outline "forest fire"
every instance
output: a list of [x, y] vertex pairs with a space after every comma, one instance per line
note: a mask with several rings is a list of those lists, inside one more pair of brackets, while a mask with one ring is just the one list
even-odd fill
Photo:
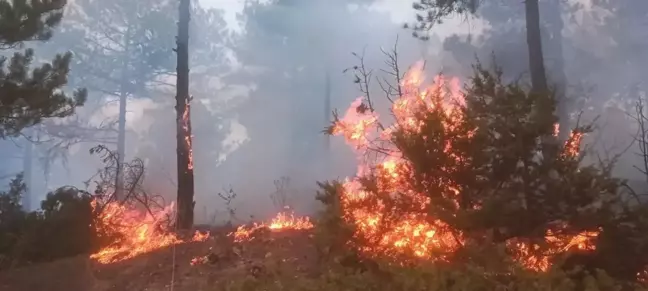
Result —
[[[390, 126], [382, 126], [377, 112], [362, 109], [363, 99], [359, 98], [353, 102], [343, 118], [337, 121], [333, 128], [333, 134], [345, 136], [346, 141], [357, 151], [359, 164], [356, 177], [345, 179], [341, 200], [344, 219], [356, 227], [355, 238], [363, 243], [354, 245], [364, 253], [371, 256], [379, 255], [393, 257], [410, 256], [432, 260], [445, 260], [467, 241], [464, 233], [455, 229], [442, 219], [431, 219], [428, 209], [432, 202], [431, 198], [417, 191], [407, 179], [413, 174], [412, 165], [393, 144], [399, 132], [417, 133], [427, 130], [423, 113], [434, 112], [443, 125], [440, 130], [444, 136], [472, 139], [476, 129], [462, 127], [465, 101], [458, 79], [437, 76], [430, 87], [421, 89], [424, 80], [423, 63], [419, 63], [407, 73], [401, 86], [403, 94], [392, 103], [391, 111], [395, 122]], [[131, 258], [137, 255], [182, 242], [168, 227], [173, 205], [154, 213], [133, 211], [118, 203], [108, 203], [102, 211], [98, 227], [102, 233], [117, 233], [120, 239], [111, 245], [90, 256], [102, 263], [111, 263]], [[552, 256], [573, 248], [590, 251], [593, 247], [590, 241], [597, 236], [598, 232], [586, 232], [570, 235], [546, 231], [543, 243], [550, 246], [550, 250], [537, 255], [537, 244], [510, 239], [505, 242], [521, 265], [536, 270], [547, 270]], [[313, 225], [308, 217], [298, 217], [288, 212], [281, 212], [269, 222], [238, 227], [234, 232], [227, 234], [236, 242], [254, 241], [256, 233], [266, 231], [297, 230], [312, 229]], [[429, 178], [435, 183], [434, 187], [458, 207], [463, 184], [444, 175]], [[453, 150], [453, 142], [448, 137], [439, 149], [450, 162], [448, 168], [440, 167], [439, 172], [453, 172], [452, 161], [459, 163], [463, 158], [460, 152]], [[578, 154], [583, 133], [573, 132], [563, 148], [562, 156], [574, 156]], [[204, 241], [210, 234], [196, 233], [191, 241]], [[367, 191], [364, 183], [368, 179], [375, 181], [374, 191]], [[386, 199], [373, 193], [385, 193]], [[192, 140], [189, 136], [186, 141], [189, 146]], [[397, 214], [392, 209], [400, 209]]]
[[313, 225], [308, 217], [298, 217], [294, 215], [294, 213], [281, 212], [267, 223], [254, 224], [250, 226], [241, 225], [236, 229], [237, 230], [227, 235], [233, 238], [235, 242], [241, 242], [253, 240], [254, 238], [253, 234], [260, 230], [267, 229], [271, 231], [294, 230], [304, 230], [313, 228]]
[[[146, 253], [172, 245], [187, 242], [189, 241], [180, 238], [170, 229], [169, 225], [170, 219], [173, 217], [174, 203], [158, 211], [145, 212], [130, 208], [123, 204], [116, 202], [110, 202], [104, 205], [96, 220], [95, 226], [98, 232], [102, 234], [114, 235], [117, 239], [113, 243], [93, 254], [90, 257], [102, 264], [107, 264], [122, 261]], [[209, 232], [203, 233], [197, 231], [190, 241], [205, 241], [209, 236]], [[92, 208], [97, 209], [98, 204], [96, 200], [92, 202]]]
[[[458, 152], [452, 150], [451, 137], [459, 137], [469, 140], [475, 131], [469, 128], [457, 128], [462, 125], [465, 101], [457, 78], [447, 78], [437, 76], [431, 86], [422, 90], [424, 62], [418, 62], [406, 75], [401, 84], [403, 94], [392, 102], [391, 110], [394, 120], [394, 125], [385, 126], [380, 123], [378, 114], [369, 110], [362, 110], [363, 96], [352, 103], [343, 117], [336, 121], [332, 129], [332, 134], [344, 136], [346, 140], [356, 151], [359, 162], [356, 178], [348, 178], [343, 185], [341, 200], [345, 220], [355, 226], [356, 247], [369, 256], [381, 255], [393, 257], [408, 256], [436, 260], [444, 260], [464, 243], [465, 239], [460, 231], [454, 230], [440, 219], [431, 219], [428, 211], [431, 199], [425, 195], [417, 192], [407, 179], [415, 171], [394, 143], [400, 136], [394, 136], [394, 132], [418, 133], [424, 130], [425, 113], [431, 113], [442, 122], [441, 134], [445, 139], [445, 145], [439, 149], [448, 160], [449, 168], [440, 168], [438, 172], [452, 172], [453, 159], [459, 162], [462, 158]], [[546, 232], [545, 242], [553, 250], [540, 256], [532, 251], [537, 245], [519, 242], [507, 241], [509, 247], [523, 266], [536, 270], [546, 270], [550, 264], [549, 257], [570, 248], [591, 249], [589, 242], [598, 233], [589, 232], [576, 235], [555, 235]], [[458, 207], [462, 185], [446, 175], [428, 178], [436, 183], [434, 188]], [[572, 133], [564, 148], [563, 155], [578, 155], [582, 133]], [[371, 193], [364, 190], [366, 180], [375, 181]], [[407, 211], [393, 212], [396, 206]], [[427, 135], [421, 142], [426, 142]]]

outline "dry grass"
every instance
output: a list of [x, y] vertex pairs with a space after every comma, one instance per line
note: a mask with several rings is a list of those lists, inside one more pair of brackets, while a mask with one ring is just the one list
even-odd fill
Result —
[[0, 272], [0, 290], [5, 291], [57, 291], [68, 290], [72, 291], [81, 290], [92, 290], [95, 281], [91, 269], [91, 264], [87, 256], [70, 258], [48, 263], [34, 265], [13, 270]]
[[[349, 272], [342, 262], [332, 265], [325, 260], [320, 261], [310, 231], [300, 231], [270, 232], [259, 232], [252, 241], [236, 245], [222, 233], [204, 242], [196, 242], [176, 246], [175, 266], [173, 258], [173, 248], [163, 249], [111, 265], [100, 265], [84, 257], [73, 258], [6, 271], [0, 274], [0, 291], [169, 291], [173, 274], [174, 286], [173, 291], [323, 291], [406, 290], [439, 291], [492, 290], [573, 291], [576, 285], [561, 274], [543, 274], [522, 273], [498, 283], [493, 276], [474, 268], [444, 269], [430, 265], [417, 269], [392, 268], [373, 272]], [[590, 278], [583, 291], [615, 290], [616, 283], [608, 279], [601, 280]], [[192, 266], [190, 262], [194, 257], [209, 257], [204, 263]], [[646, 290], [644, 287], [627, 290]]]
[[[173, 248], [163, 249], [128, 260], [108, 265], [102, 265], [91, 261], [85, 256], [73, 258], [6, 271], [0, 273], [0, 291], [94, 291], [169, 290], [173, 275], [174, 291], [193, 291], [222, 290], [233, 281], [240, 281], [246, 278], [259, 278], [265, 276], [270, 272], [288, 272], [292, 275], [307, 276], [314, 273], [318, 262], [310, 233], [306, 232], [289, 231], [281, 233], [267, 233], [249, 242], [235, 245], [223, 232], [204, 242], [196, 242], [176, 246], [175, 267], [174, 269]], [[190, 263], [193, 258], [209, 256], [210, 262], [193, 266]]]

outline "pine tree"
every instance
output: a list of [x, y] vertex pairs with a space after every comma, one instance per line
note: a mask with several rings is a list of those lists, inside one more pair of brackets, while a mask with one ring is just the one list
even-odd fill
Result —
[[[75, 108], [84, 104], [86, 97], [85, 89], [78, 90], [70, 97], [61, 90], [67, 83], [72, 53], [57, 55], [51, 63], [47, 63], [33, 69], [29, 72], [35, 56], [33, 49], [26, 49], [23, 53], [17, 52], [10, 58], [0, 58], [0, 138], [14, 137], [20, 135], [21, 131], [25, 129], [40, 123], [44, 119], [54, 117], [66, 117], [74, 114]], [[66, 1], [62, 0], [18, 0], [10, 1], [2, 0], [0, 4], [0, 48], [4, 50], [23, 47], [26, 41], [46, 41], [50, 39], [53, 33], [53, 29], [60, 23]]]
[[[367, 131], [373, 133], [373, 127], [387, 130], [357, 139], [354, 130], [347, 132], [345, 128], [358, 128], [344, 119], [335, 121], [331, 132], [351, 136], [346, 140], [360, 144], [361, 154], [369, 160], [363, 169], [368, 169], [350, 182], [325, 184], [318, 198], [328, 207], [324, 222], [341, 235], [350, 227], [355, 235], [347, 238], [347, 245], [360, 246], [381, 241], [399, 227], [404, 219], [411, 225], [421, 222], [434, 225], [435, 242], [442, 245], [431, 256], [438, 257], [448, 256], [451, 262], [485, 263], [474, 253], [483, 252], [486, 246], [506, 245], [508, 254], [525, 266], [537, 269], [546, 263], [567, 270], [579, 265], [589, 272], [600, 269], [617, 280], [632, 281], [648, 264], [646, 238], [646, 206], [628, 202], [622, 189], [623, 181], [612, 176], [610, 165], [593, 166], [583, 162], [584, 153], [579, 150], [580, 138], [591, 130], [590, 126], [578, 126], [565, 144], [541, 142], [554, 134], [553, 126], [558, 118], [553, 111], [555, 101], [552, 95], [535, 93], [516, 82], [505, 83], [500, 68], [489, 70], [477, 64], [473, 75], [460, 95], [435, 89], [422, 94], [418, 84], [404, 88], [410, 93], [396, 103], [390, 113], [397, 118], [394, 124], [369, 123]], [[375, 117], [364, 101], [346, 111]], [[571, 239], [580, 235], [591, 247], [580, 249], [569, 245]], [[375, 215], [377, 228], [363, 228], [367, 212]], [[539, 159], [537, 154], [549, 151], [556, 154]], [[371, 120], [355, 115], [354, 120]]]

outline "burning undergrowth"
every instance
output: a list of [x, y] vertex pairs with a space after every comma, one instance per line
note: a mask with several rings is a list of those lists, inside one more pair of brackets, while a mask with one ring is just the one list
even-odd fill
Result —
[[[91, 153], [101, 155], [105, 165], [104, 169], [95, 175], [96, 190], [91, 206], [95, 214], [93, 226], [97, 235], [101, 236], [104, 244], [90, 257], [100, 263], [107, 264], [118, 262], [173, 245], [194, 241], [204, 241], [210, 237], [209, 232], [203, 233], [196, 231], [192, 237], [183, 238], [178, 235], [174, 226], [176, 210], [174, 203], [168, 204], [161, 197], [147, 193], [142, 186], [144, 175], [144, 165], [142, 161], [137, 159], [118, 167], [119, 160], [116, 154], [103, 146], [92, 148]], [[228, 235], [233, 238], [234, 242], [239, 243], [253, 240], [257, 233], [267, 231], [279, 231], [288, 229], [299, 230], [309, 229], [313, 226], [308, 217], [298, 217], [288, 209], [285, 209], [267, 223], [257, 223], [239, 226], [236, 230]], [[115, 187], [114, 184], [122, 184], [121, 189]], [[121, 183], [114, 183], [119, 180], [121, 174]]]
[[[323, 185], [325, 192], [319, 199], [339, 213], [339, 222], [351, 228], [345, 242], [366, 257], [390, 258], [402, 264], [420, 260], [446, 262], [473, 259], [465, 250], [498, 245], [503, 246], [505, 255], [527, 269], [543, 271], [573, 253], [599, 255], [596, 248], [604, 229], [621, 216], [622, 200], [618, 193], [619, 181], [610, 177], [609, 170], [584, 165], [580, 145], [581, 139], [590, 127], [578, 127], [570, 132], [569, 139], [559, 142], [554, 111], [555, 102], [551, 95], [530, 93], [518, 84], [503, 84], [500, 72], [486, 70], [477, 65], [473, 79], [461, 90], [459, 79], [436, 76], [428, 87], [424, 83], [424, 62], [419, 62], [398, 81], [387, 118], [381, 118], [368, 96], [355, 100], [342, 118], [337, 117], [329, 130], [330, 134], [343, 136], [358, 155], [358, 174], [338, 185]], [[645, 258], [640, 258], [637, 265], [645, 265]]]
[[174, 203], [168, 204], [159, 196], [148, 193], [143, 189], [142, 184], [145, 170], [143, 160], [135, 159], [128, 163], [120, 164], [117, 154], [103, 146], [98, 146], [90, 150], [92, 154], [99, 154], [106, 166], [93, 177], [96, 184], [95, 194], [91, 204], [94, 214], [94, 223], [95, 233], [102, 238], [103, 243], [99, 249], [89, 257], [104, 265], [129, 259], [139, 255], [176, 244], [193, 241], [204, 241], [209, 237], [209, 233], [203, 233], [196, 231], [191, 238], [182, 238], [177, 235], [174, 227], [176, 210]]
[[309, 217], [304, 217], [296, 216], [292, 211], [284, 211], [277, 214], [273, 219], [266, 223], [254, 223], [250, 225], [240, 225], [235, 231], [228, 234], [234, 241], [239, 243], [254, 240], [256, 233], [290, 230], [303, 230], [310, 229], [314, 226]]
[[[256, 277], [258, 272], [265, 269], [266, 259], [277, 257], [273, 252], [295, 252], [294, 248], [307, 249], [313, 244], [308, 242], [310, 235], [303, 232], [313, 228], [314, 226], [309, 217], [296, 216], [288, 207], [284, 207], [284, 211], [280, 212], [273, 218], [267, 222], [246, 224], [238, 226], [234, 231], [228, 233], [226, 237], [231, 247], [222, 248], [223, 242], [219, 245], [220, 252], [210, 248], [210, 254], [194, 257], [189, 264], [193, 266], [208, 264], [213, 265], [226, 261], [234, 265], [244, 265], [252, 275]], [[296, 259], [294, 254], [286, 256], [286, 254], [279, 256], [281, 262], [285, 263]], [[264, 258], [259, 261], [259, 257]], [[257, 258], [252, 260], [253, 256]]]
[[[209, 237], [209, 233], [203, 233], [196, 231], [192, 237], [188, 239], [179, 238], [173, 227], [175, 207], [173, 203], [166, 207], [160, 209], [152, 210], [141, 207], [135, 207], [126, 203], [109, 202], [102, 205], [98, 215], [96, 225], [98, 233], [109, 234], [113, 236], [110, 243], [89, 257], [103, 264], [114, 263], [135, 257], [139, 255], [176, 244], [194, 241], [204, 241]], [[99, 204], [96, 200], [91, 203], [95, 210], [99, 210]]]

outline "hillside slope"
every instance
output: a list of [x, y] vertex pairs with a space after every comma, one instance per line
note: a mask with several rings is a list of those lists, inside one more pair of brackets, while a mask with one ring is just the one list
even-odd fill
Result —
[[[102, 265], [92, 261], [86, 256], [77, 257], [0, 272], [0, 291], [119, 291], [170, 290], [171, 281], [175, 282], [173, 291], [197, 291], [220, 290], [233, 282], [249, 276], [259, 277], [269, 272], [289, 271], [301, 276], [312, 274], [317, 266], [316, 252], [309, 231], [286, 231], [284, 232], [267, 232], [255, 237], [251, 241], [234, 244], [228, 236], [218, 235], [203, 242], [194, 242], [175, 246], [175, 265], [174, 263], [174, 247], [159, 250], [127, 260], [107, 265]], [[192, 260], [199, 261], [193, 265]]]

